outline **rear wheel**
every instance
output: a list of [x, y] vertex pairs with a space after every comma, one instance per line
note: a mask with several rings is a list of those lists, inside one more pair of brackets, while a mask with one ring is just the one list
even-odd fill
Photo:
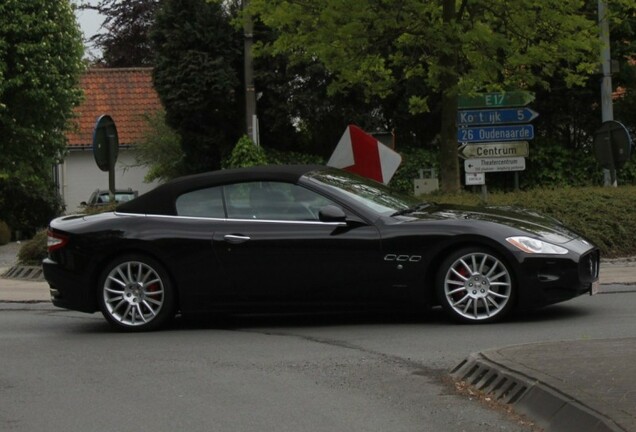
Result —
[[516, 288], [510, 269], [500, 257], [486, 249], [476, 247], [461, 250], [449, 256], [443, 263], [438, 273], [436, 281], [436, 287], [439, 300], [445, 310], [452, 318], [461, 322], [476, 323], [497, 321], [509, 313], [513, 306], [516, 293]]
[[98, 297], [101, 311], [107, 321], [120, 330], [135, 331], [153, 330], [164, 324], [175, 315], [175, 299], [173, 286], [166, 272], [160, 264], [151, 258], [140, 255], [127, 255], [112, 261], [105, 269], [100, 277]]

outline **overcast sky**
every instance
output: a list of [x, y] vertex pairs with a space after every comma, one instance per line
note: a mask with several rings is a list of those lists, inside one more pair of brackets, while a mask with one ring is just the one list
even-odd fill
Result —
[[[96, 11], [92, 10], [82, 10], [76, 9], [75, 14], [84, 36], [85, 46], [88, 55], [88, 51], [94, 52], [94, 49], [87, 44], [87, 40], [92, 36], [99, 32], [100, 27], [103, 21], [103, 16], [99, 15]], [[76, 0], [73, 2], [77, 4], [80, 3]], [[94, 1], [89, 3], [95, 3]]]

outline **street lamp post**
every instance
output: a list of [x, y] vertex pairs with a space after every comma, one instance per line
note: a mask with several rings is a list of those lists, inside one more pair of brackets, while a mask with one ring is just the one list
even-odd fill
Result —
[[[602, 122], [614, 120], [613, 113], [612, 86], [610, 46], [609, 24], [608, 9], [608, 4], [607, 0], [598, 0], [598, 15], [600, 32], [601, 46], [601, 63], [602, 71], [601, 94]], [[604, 186], [617, 186], [616, 175], [616, 168], [603, 169], [604, 177]]]
[[[256, 99], [253, 72], [254, 72], [253, 65], [252, 45], [253, 43], [253, 22], [252, 17], [246, 14], [244, 18], [244, 75], [245, 95], [246, 129], [247, 134], [257, 146], [259, 143], [257, 118], [256, 113]], [[248, 0], [243, 0], [243, 10], [247, 9]]]

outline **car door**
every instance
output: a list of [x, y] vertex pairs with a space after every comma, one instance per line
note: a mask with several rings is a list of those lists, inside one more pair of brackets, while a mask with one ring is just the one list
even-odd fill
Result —
[[223, 227], [226, 222], [226, 216], [221, 186], [217, 186], [189, 191], [179, 196], [175, 201], [176, 217], [168, 217], [162, 222], [163, 242], [163, 249], [167, 251], [165, 257], [175, 271], [173, 276], [181, 292], [181, 304], [188, 310], [204, 310], [220, 302], [228, 302], [233, 300], [234, 291], [230, 277], [224, 272], [213, 246], [213, 237], [215, 232]]
[[273, 182], [248, 182], [225, 186], [224, 190], [228, 219], [226, 224], [213, 234], [213, 245], [222, 266], [233, 282], [236, 296], [239, 300], [277, 303], [328, 302], [355, 302], [372, 299], [383, 284], [382, 276], [377, 270], [382, 259], [380, 236], [376, 227], [359, 219], [353, 223], [321, 222], [318, 215], [320, 208], [335, 203], [316, 193], [300, 186], [289, 183]]

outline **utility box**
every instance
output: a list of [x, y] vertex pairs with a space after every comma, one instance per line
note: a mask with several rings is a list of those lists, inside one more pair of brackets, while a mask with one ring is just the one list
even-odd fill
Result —
[[[430, 193], [439, 190], [439, 180], [437, 179], [436, 170], [433, 168], [429, 169], [419, 169], [420, 178], [414, 180], [414, 194], [416, 197], [422, 195]], [[424, 178], [425, 173], [429, 176]]]

